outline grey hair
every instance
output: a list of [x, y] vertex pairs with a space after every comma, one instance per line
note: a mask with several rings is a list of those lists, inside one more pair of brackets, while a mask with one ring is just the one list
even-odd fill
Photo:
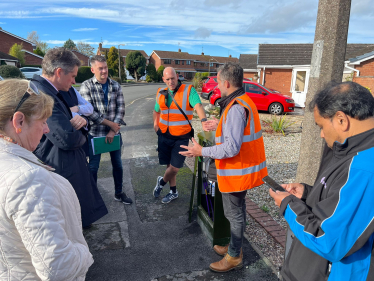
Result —
[[91, 67], [96, 61], [101, 62], [106, 62], [106, 58], [104, 56], [96, 55], [92, 57], [91, 56], [90, 63]]
[[59, 68], [63, 69], [65, 74], [71, 73], [76, 66], [79, 67], [81, 66], [81, 62], [75, 54], [69, 50], [61, 47], [57, 48], [54, 48], [48, 51], [44, 57], [42, 63], [43, 74], [49, 76], [53, 76], [55, 70]]
[[243, 83], [243, 69], [240, 65], [236, 63], [228, 62], [218, 68], [216, 72], [220, 74], [220, 80], [223, 81], [228, 81], [234, 87], [238, 88], [242, 87]]

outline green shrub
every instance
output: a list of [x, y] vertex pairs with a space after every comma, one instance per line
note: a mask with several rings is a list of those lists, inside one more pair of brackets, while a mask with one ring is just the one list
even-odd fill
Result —
[[153, 81], [149, 75], [147, 73], [146, 77], [146, 81], [147, 83], [151, 83]]
[[196, 72], [194, 77], [200, 80], [204, 80], [208, 78], [209, 76], [209, 72]]
[[18, 78], [25, 79], [25, 77], [23, 74], [17, 67], [8, 65], [1, 65], [0, 68], [0, 76], [2, 76], [4, 78]]
[[158, 82], [159, 80], [158, 74], [155, 67], [151, 62], [147, 67], [146, 70], [147, 76], [149, 76], [149, 80], [150, 79], [155, 82]]
[[75, 79], [77, 83], [81, 83], [93, 77], [93, 73], [91, 71], [91, 67], [85, 66], [83, 66], [78, 69], [78, 73], [76, 79]]
[[157, 70], [158, 77], [158, 81], [162, 81], [163, 73], [163, 72], [165, 68], [162, 64]]
[[273, 132], [280, 132], [285, 136], [284, 130], [297, 122], [286, 121], [286, 116], [287, 115], [279, 116], [279, 121], [277, 117], [278, 116], [272, 115], [271, 119], [269, 120], [263, 120], [262, 122], [269, 126]]
[[121, 84], [122, 83], [119, 77], [115, 76], [114, 76], [112, 77], [111, 78], [111, 79]]

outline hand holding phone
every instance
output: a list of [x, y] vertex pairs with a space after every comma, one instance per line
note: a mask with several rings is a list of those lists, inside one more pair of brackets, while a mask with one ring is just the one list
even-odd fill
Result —
[[267, 176], [263, 178], [263, 181], [275, 192], [277, 191], [286, 192], [286, 190], [271, 178], [268, 176]]

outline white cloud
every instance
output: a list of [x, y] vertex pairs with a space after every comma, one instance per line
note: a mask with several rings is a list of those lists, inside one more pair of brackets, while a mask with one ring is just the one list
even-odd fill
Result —
[[78, 32], [91, 31], [98, 30], [98, 28], [77, 28], [79, 29], [74, 29], [71, 31]]
[[0, 24], [7, 24], [4, 22], [0, 22]]
[[204, 39], [209, 37], [211, 35], [212, 31], [206, 28], [202, 27], [201, 27], [195, 30], [195, 38], [200, 38]]

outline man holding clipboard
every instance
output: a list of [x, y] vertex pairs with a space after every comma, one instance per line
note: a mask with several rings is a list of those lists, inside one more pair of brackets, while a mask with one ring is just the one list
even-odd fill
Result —
[[97, 181], [97, 175], [100, 163], [101, 153], [110, 152], [111, 159], [113, 170], [113, 175], [115, 187], [115, 192], [114, 199], [125, 204], [132, 204], [132, 199], [126, 196], [122, 189], [123, 175], [123, 171], [121, 155], [122, 138], [120, 132], [120, 125], [126, 125], [123, 120], [125, 113], [125, 104], [123, 95], [120, 84], [108, 77], [108, 67], [105, 57], [97, 55], [91, 58], [91, 71], [95, 76], [83, 82], [80, 89], [80, 93], [87, 101], [93, 105], [94, 109], [93, 113], [89, 118], [91, 122], [90, 137], [90, 147], [89, 166], [95, 180]]

